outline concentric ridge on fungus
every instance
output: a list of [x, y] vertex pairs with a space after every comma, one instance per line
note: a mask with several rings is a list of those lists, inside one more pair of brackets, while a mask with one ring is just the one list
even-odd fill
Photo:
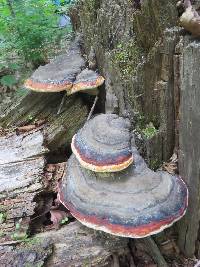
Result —
[[133, 157], [131, 149], [131, 145], [130, 124], [128, 120], [120, 117], [114, 114], [102, 114], [95, 117], [86, 123], [83, 128], [79, 130], [77, 134], [74, 135], [71, 146], [73, 152], [80, 163], [84, 168], [97, 172], [115, 172], [120, 171], [128, 167], [133, 161]]
[[110, 173], [97, 173], [83, 168], [73, 154], [67, 164], [66, 173], [63, 178], [62, 183], [59, 187], [59, 198], [63, 205], [70, 210], [73, 216], [85, 225], [91, 228], [109, 233], [115, 235], [134, 238], [140, 238], [155, 234], [167, 228], [184, 216], [188, 203], [188, 191], [186, 186], [181, 177], [173, 176], [165, 172], [153, 172], [147, 167], [144, 161], [140, 156], [134, 147], [134, 158], [135, 164], [131, 164], [128, 168], [120, 172]]

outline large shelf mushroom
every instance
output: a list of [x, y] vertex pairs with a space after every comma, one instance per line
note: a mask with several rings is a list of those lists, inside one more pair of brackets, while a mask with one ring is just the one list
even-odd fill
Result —
[[102, 174], [93, 172], [82, 167], [73, 154], [69, 160], [67, 165], [66, 172], [59, 190], [59, 199], [64, 206], [69, 209], [73, 216], [86, 226], [112, 234], [125, 237], [140, 238], [155, 234], [170, 226], [184, 215], [187, 207], [188, 197], [187, 187], [179, 177], [173, 176], [165, 172], [160, 172], [156, 173], [148, 169], [141, 157], [134, 151], [135, 165], [131, 165], [127, 169], [120, 172]]
[[101, 114], [88, 121], [83, 128], [79, 130], [77, 134], [73, 137], [71, 146], [73, 152], [83, 167], [98, 172], [114, 172], [122, 170], [128, 167], [133, 161], [133, 157], [131, 149], [131, 144], [130, 125], [129, 121], [119, 117], [113, 114]]
[[[131, 155], [134, 154], [134, 163], [130, 164], [126, 169], [116, 172], [109, 172], [103, 173], [91, 171], [81, 166], [82, 162], [77, 160], [77, 155], [72, 155], [68, 161], [65, 174], [59, 188], [59, 198], [63, 205], [69, 209], [74, 217], [86, 226], [112, 234], [125, 237], [140, 238], [155, 234], [170, 226], [181, 218], [185, 214], [188, 203], [188, 191], [186, 185], [180, 177], [171, 175], [166, 172], [154, 172], [149, 169], [135, 147], [133, 147]], [[127, 150], [127, 135], [126, 131], [129, 130], [129, 124], [127, 120], [114, 115], [98, 115], [88, 122], [78, 134], [78, 138], [74, 137], [79, 141], [79, 146], [86, 156], [88, 151], [90, 156], [95, 156], [94, 161], [96, 166], [96, 153], [91, 150], [93, 143], [96, 152], [99, 144], [99, 153], [104, 152], [102, 158], [98, 155], [98, 160], [107, 159], [104, 154], [109, 148], [112, 152], [115, 151], [111, 147], [117, 145], [116, 153], [124, 148]], [[91, 142], [89, 141], [94, 131], [94, 127], [99, 119], [96, 135]], [[91, 128], [92, 130], [88, 132], [88, 136], [84, 133]], [[123, 132], [118, 132], [121, 127]], [[113, 131], [113, 138], [110, 137]], [[125, 143], [122, 137], [125, 136]], [[116, 137], [117, 141], [113, 141]], [[100, 134], [103, 137], [99, 138]], [[104, 137], [106, 141], [105, 145]]]

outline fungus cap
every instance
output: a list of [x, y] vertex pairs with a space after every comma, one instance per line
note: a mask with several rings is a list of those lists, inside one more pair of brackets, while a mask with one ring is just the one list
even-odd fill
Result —
[[122, 170], [128, 167], [133, 161], [133, 157], [131, 149], [131, 144], [130, 123], [128, 119], [125, 119], [114, 114], [101, 114], [88, 121], [83, 128], [79, 130], [77, 134], [74, 135], [71, 146], [73, 152], [81, 165], [87, 169], [97, 172], [114, 172]]
[[120, 172], [103, 174], [90, 171], [82, 167], [73, 154], [69, 160], [64, 177], [59, 187], [59, 199], [64, 206], [69, 209], [73, 216], [82, 223], [87, 226], [94, 229], [103, 231], [114, 235], [135, 238], [142, 238], [160, 232], [177, 221], [185, 214], [188, 203], [188, 191], [186, 186], [181, 177], [173, 176], [165, 172], [154, 172], [148, 169], [142, 158], [134, 150], [135, 160], [135, 165], [131, 165], [126, 169]]
[[25, 81], [24, 87], [38, 92], [57, 92], [67, 90], [71, 88], [76, 77], [81, 71], [85, 66], [85, 62], [81, 54], [79, 44], [75, 41], [70, 48], [67, 54], [59, 56], [54, 60], [45, 66], [41, 66], [34, 72], [30, 78]]
[[[67, 91], [68, 95], [78, 92], [85, 92], [90, 94], [94, 93], [91, 91], [93, 91], [104, 83], [104, 78], [101, 76], [96, 72], [92, 70], [86, 69], [84, 69], [76, 78], [75, 82], [74, 82], [72, 87]], [[95, 92], [96, 94], [96, 91]]]

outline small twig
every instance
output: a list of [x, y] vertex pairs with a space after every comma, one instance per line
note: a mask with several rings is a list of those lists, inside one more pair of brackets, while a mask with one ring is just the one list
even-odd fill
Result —
[[92, 107], [88, 116], [87, 121], [90, 119], [93, 113], [95, 107], [98, 100], [98, 96], [96, 96]]
[[59, 115], [60, 114], [65, 101], [65, 98], [67, 94], [67, 93], [66, 91], [62, 98], [58, 111], [57, 110], [57, 115]]
[[47, 213], [51, 210], [47, 211], [29, 220], [31, 221], [35, 220], [47, 214]]
[[118, 255], [114, 254], [113, 255], [113, 267], [120, 267], [119, 260], [119, 259]]
[[168, 267], [168, 265], [160, 251], [157, 245], [153, 239], [152, 237], [148, 237], [143, 239], [144, 244], [146, 245], [151, 255], [155, 262], [158, 266], [159, 267]]
[[8, 246], [13, 245], [24, 242], [24, 240], [15, 240], [17, 241], [12, 240], [14, 241], [9, 241], [0, 243], [0, 246]]

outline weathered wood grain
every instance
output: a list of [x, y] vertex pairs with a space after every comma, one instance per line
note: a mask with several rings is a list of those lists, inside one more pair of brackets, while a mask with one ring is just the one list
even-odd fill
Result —
[[44, 137], [41, 131], [37, 130], [32, 132], [23, 134], [22, 135], [18, 135], [14, 133], [4, 136], [0, 138], [0, 165], [10, 163], [23, 161], [24, 159], [36, 157], [48, 151], [43, 145], [44, 141]]
[[192, 40], [190, 36], [186, 36], [184, 39], [183, 48], [181, 59], [180, 74], [181, 81], [180, 88], [181, 88], [180, 95], [180, 125], [179, 138], [180, 146], [179, 157], [180, 155], [179, 170], [181, 175], [185, 180], [189, 188], [189, 206], [186, 215], [179, 225], [180, 230], [179, 243], [182, 250], [188, 257], [192, 257], [195, 251], [195, 244], [198, 236], [200, 217], [200, 75], [199, 77], [200, 69], [200, 44], [198, 40]]
[[[34, 131], [18, 135], [15, 132], [2, 137], [0, 137], [0, 206], [1, 222], [0, 226], [1, 234], [1, 239], [11, 239], [11, 236], [15, 230], [16, 223], [22, 218], [25, 219], [29, 219], [34, 214], [37, 204], [34, 199], [36, 195], [44, 189], [44, 173], [45, 161], [44, 154], [48, 151], [44, 145], [44, 133], [40, 130], [36, 129]], [[27, 220], [27, 229], [29, 224]]]

